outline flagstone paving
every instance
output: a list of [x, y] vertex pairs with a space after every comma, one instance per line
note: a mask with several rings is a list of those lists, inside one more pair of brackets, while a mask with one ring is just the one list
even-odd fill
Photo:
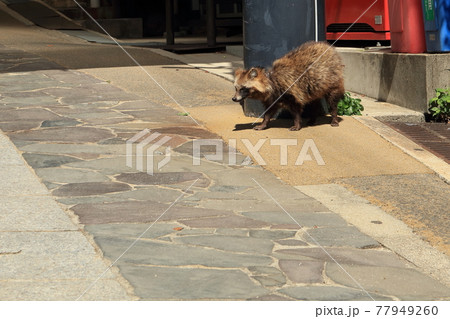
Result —
[[[33, 184], [32, 176], [19, 180], [8, 180], [0, 171], [0, 180], [18, 184], [16, 192], [0, 184], [0, 191], [22, 194], [33, 191], [38, 194], [50, 192], [59, 204], [76, 217], [86, 233], [93, 238], [106, 259], [115, 263], [123, 277], [129, 282], [140, 300], [349, 300], [450, 299], [450, 289], [418, 271], [415, 266], [384, 247], [315, 200], [287, 185], [265, 170], [249, 162], [245, 167], [228, 162], [229, 149], [223, 159], [206, 159], [203, 155], [214, 155], [212, 147], [203, 149], [199, 165], [194, 165], [192, 146], [195, 139], [220, 139], [176, 110], [143, 99], [81, 72], [64, 69], [35, 55], [0, 47], [0, 129], [6, 133], [47, 188]], [[1, 232], [0, 268], [9, 270], [1, 274], [3, 280], [40, 276], [50, 281], [43, 289], [58, 291], [58, 283], [52, 283], [52, 272], [59, 269], [46, 269], [38, 273], [22, 273], [13, 269], [26, 261], [21, 256], [8, 254], [19, 248], [15, 243], [26, 241], [28, 251], [33, 254], [54, 252], [57, 259], [70, 258], [63, 266], [68, 267], [85, 262], [86, 252], [70, 245], [71, 235], [44, 233], [34, 238]], [[172, 147], [170, 160], [165, 167], [150, 172], [136, 169], [136, 148], [148, 135], [136, 139], [133, 145], [125, 142], [144, 129], [162, 134], [142, 149], [155, 146], [154, 165], [165, 158], [168, 147]], [[50, 206], [43, 210], [39, 207], [30, 219], [19, 218], [17, 228], [30, 229], [38, 227], [46, 217], [51, 218], [53, 212]], [[9, 231], [13, 223], [7, 212], [19, 209], [13, 201], [0, 203], [1, 218], [0, 231]], [[106, 276], [88, 292], [92, 299], [104, 300], [103, 293], [115, 287]], [[7, 282], [9, 291], [19, 291], [23, 298], [40, 299], [38, 295], [28, 294], [20, 282]], [[291, 218], [255, 182], [259, 183], [290, 213]], [[85, 273], [85, 282], [76, 283], [81, 287], [95, 279], [93, 273]], [[66, 221], [55, 218], [54, 228], [67, 227]], [[23, 203], [27, 211], [33, 211], [32, 200]], [[168, 138], [167, 144], [157, 147], [153, 143]], [[2, 153], [2, 160], [13, 162]], [[343, 272], [345, 268], [357, 282]], [[102, 265], [96, 264], [89, 269], [98, 269]]]

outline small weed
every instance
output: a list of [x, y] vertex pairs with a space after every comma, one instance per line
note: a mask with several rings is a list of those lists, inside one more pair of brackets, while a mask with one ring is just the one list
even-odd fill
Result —
[[429, 101], [429, 111], [434, 120], [443, 122], [448, 123], [450, 118], [450, 87], [445, 89], [435, 89], [436, 96]]
[[179, 116], [189, 116], [189, 113], [187, 112], [180, 112], [176, 114]]
[[364, 109], [363, 105], [361, 104], [361, 100], [356, 98], [352, 98], [349, 92], [345, 92], [344, 96], [338, 103], [338, 115], [349, 115], [347, 116], [356, 115], [362, 115], [361, 113]]

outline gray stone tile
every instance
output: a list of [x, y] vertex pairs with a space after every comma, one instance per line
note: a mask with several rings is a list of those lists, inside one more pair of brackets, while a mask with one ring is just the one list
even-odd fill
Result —
[[[320, 301], [354, 301], [352, 300], [370, 301], [372, 300], [366, 293], [360, 290], [334, 286], [303, 286], [299, 287], [292, 287], [284, 288], [277, 291], [291, 297], [297, 300]], [[375, 294], [371, 294], [375, 300], [393, 300], [388, 297], [382, 296]]]
[[177, 243], [189, 244], [190, 245], [208, 247], [226, 251], [241, 252], [263, 254], [269, 254], [272, 252], [273, 244], [270, 240], [264, 239], [259, 239], [248, 237], [239, 237], [219, 235], [204, 235], [202, 236], [184, 236], [180, 238], [176, 238], [173, 240]]
[[144, 224], [121, 224], [89, 225], [85, 226], [85, 231], [86, 230], [95, 237], [115, 237], [131, 239], [142, 238], [153, 239], [172, 234], [178, 232], [173, 229], [182, 226], [176, 223], [166, 223]]
[[307, 259], [314, 258], [314, 259], [329, 262], [334, 262], [333, 259], [341, 264], [358, 265], [393, 267], [403, 268], [412, 266], [407, 262], [391, 251], [385, 251], [366, 249], [340, 248], [325, 247], [326, 253], [322, 248], [314, 247], [310, 247], [308, 248], [286, 249], [277, 250], [277, 253], [281, 253], [293, 256], [297, 256], [301, 259], [302, 257]]
[[10, 134], [11, 138], [18, 139], [18, 140], [56, 142], [81, 143], [94, 143], [104, 139], [115, 137], [109, 130], [90, 127], [55, 127], [35, 131], [15, 132]]
[[78, 229], [72, 222], [68, 216], [54, 200], [48, 196], [24, 196], [14, 197], [1, 197], [0, 206], [0, 231], [44, 231], [67, 230], [76, 230]]
[[[52, 112], [42, 108], [30, 108], [28, 109], [22, 109], [3, 111], [0, 110], [0, 117], [2, 122], [15, 121], [24, 121], [31, 120], [35, 121], [56, 120], [60, 120], [61, 117]], [[25, 94], [24, 92], [19, 94]], [[35, 98], [32, 95], [31, 98]], [[20, 99], [25, 98], [21, 97]]]
[[79, 121], [74, 119], [69, 119], [65, 118], [67, 119], [51, 120], [46, 120], [42, 122], [41, 127], [45, 128], [50, 127], [67, 127], [76, 126], [80, 124], [82, 124], [83, 123]]
[[[329, 227], [310, 229], [308, 230], [309, 236], [305, 234], [303, 235], [303, 239], [309, 243], [317, 245], [316, 241], [322, 246], [337, 246], [361, 248], [365, 248], [380, 247], [379, 243], [370, 237], [362, 233], [355, 227], [351, 226], [346, 227]], [[313, 241], [311, 237], [315, 239]]]
[[125, 264], [121, 264], [120, 268], [126, 279], [130, 281], [135, 288], [136, 293], [143, 299], [148, 300], [239, 300], [259, 297], [268, 293], [268, 291], [252, 282], [247, 275], [239, 270], [220, 270], [214, 269], [178, 268], [143, 267]]
[[296, 232], [296, 231], [273, 230], [272, 230], [250, 230], [249, 235], [251, 236], [249, 237], [259, 238], [276, 239], [289, 238], [295, 236]]
[[263, 286], [268, 287], [283, 286], [286, 282], [287, 281], [283, 278], [279, 278], [281, 279], [265, 276], [252, 276], [252, 278], [256, 280]]
[[116, 179], [123, 182], [136, 185], [164, 185], [177, 184], [189, 181], [202, 180], [206, 180], [205, 176], [201, 173], [193, 172], [173, 172], [155, 173], [152, 175], [142, 172], [138, 172], [136, 173], [123, 173], [117, 176], [116, 175]]
[[83, 183], [82, 182], [78, 183], [73, 183], [64, 185], [52, 191], [52, 194], [56, 196], [86, 196], [102, 194], [117, 192], [127, 191], [132, 188], [128, 185], [123, 183], [107, 182], [87, 182]]
[[35, 169], [40, 168], [57, 167], [69, 163], [81, 161], [81, 160], [75, 157], [70, 156], [58, 155], [43, 154], [35, 153], [24, 153], [22, 155], [28, 164]]
[[284, 240], [280, 240], [276, 241], [277, 244], [285, 246], [308, 246], [308, 244], [306, 242], [294, 239], [282, 239]]
[[108, 182], [111, 180], [106, 176], [95, 171], [87, 170], [65, 168], [52, 167], [50, 168], [39, 168], [35, 169], [36, 174], [43, 180], [48, 182], [69, 184], [72, 183], [80, 183], [103, 182]]
[[63, 143], [50, 143], [47, 141], [43, 141], [47, 143], [34, 143], [18, 147], [21, 151], [33, 153], [43, 153], [63, 155], [78, 154], [100, 154], [104, 156], [113, 155], [126, 155], [126, 148], [122, 145], [109, 145], [87, 144], [80, 144], [76, 142], [70, 143], [71, 142]]
[[228, 211], [209, 210], [191, 207], [181, 207], [176, 205], [170, 206], [171, 205], [150, 201], [140, 201], [130, 200], [126, 201], [107, 203], [80, 204], [71, 208], [79, 217], [81, 223], [86, 224], [126, 223], [136, 223], [134, 222], [149, 223], [154, 222], [158, 217], [160, 221], [183, 220], [193, 218], [201, 218], [221, 216], [229, 216], [233, 213]]
[[263, 222], [239, 216], [229, 216], [225, 217], [207, 218], [197, 219], [183, 220], [182, 223], [190, 227], [197, 228], [263, 228], [268, 226], [268, 224]]
[[[298, 224], [303, 227], [326, 226], [346, 226], [347, 222], [343, 218], [338, 215], [334, 213], [314, 213], [312, 212], [308, 213], [292, 211], [288, 211], [289, 215], [280, 209], [273, 212], [243, 212], [242, 215], [255, 219], [264, 221], [273, 224], [292, 224], [296, 225]], [[304, 206], [309, 207], [305, 205]]]
[[318, 261], [309, 261], [287, 260], [279, 260], [279, 267], [293, 283], [304, 283], [308, 284], [313, 283], [324, 283], [324, 279], [322, 275], [324, 269], [325, 263]]
[[[253, 254], [246, 254], [221, 251], [200, 247], [194, 247], [185, 245], [169, 243], [161, 241], [145, 240], [139, 240], [120, 259], [118, 264], [129, 263], [151, 265], [180, 266], [195, 265], [200, 265], [208, 267], [233, 268], [238, 268], [247, 267], [253, 265], [268, 265], [272, 263], [272, 259], [270, 257]], [[115, 260], [135, 241], [112, 237], [96, 237], [95, 240], [102, 250], [107, 258], [111, 260]]]
[[[438, 300], [450, 297], [450, 288], [431, 278], [413, 269], [407, 269], [375, 266], [351, 266], [349, 265], [344, 268], [366, 291], [395, 296], [403, 300]], [[329, 263], [326, 267], [326, 275], [335, 282], [350, 287], [357, 287], [356, 283], [335, 264]]]
[[[123, 173], [126, 172], [136, 172], [136, 170], [127, 166], [126, 163], [126, 156], [117, 156], [119, 157], [103, 158], [97, 159], [79, 162], [73, 163], [67, 165], [68, 167], [89, 169], [101, 171], [104, 174], [110, 175]], [[125, 144], [123, 147], [125, 148]]]
[[292, 301], [293, 299], [278, 295], [274, 294], [269, 294], [271, 295], [260, 296], [262, 297], [251, 298], [247, 300], [251, 301]]

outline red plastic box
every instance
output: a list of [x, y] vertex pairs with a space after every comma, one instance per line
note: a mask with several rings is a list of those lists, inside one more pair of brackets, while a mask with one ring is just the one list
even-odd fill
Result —
[[[390, 40], [389, 25], [388, 0], [379, 0], [376, 2], [373, 0], [325, 0], [325, 6], [326, 36], [327, 40], [370, 40], [381, 41]], [[356, 21], [359, 17], [360, 19]]]
[[422, 53], [426, 51], [426, 47], [424, 26], [421, 0], [389, 0], [389, 11], [391, 35], [391, 44], [392, 52], [413, 53]]

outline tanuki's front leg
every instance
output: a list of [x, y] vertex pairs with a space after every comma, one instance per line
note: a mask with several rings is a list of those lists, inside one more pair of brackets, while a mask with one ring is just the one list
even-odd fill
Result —
[[301, 113], [298, 111], [292, 111], [292, 113], [294, 117], [294, 126], [290, 127], [289, 130], [292, 131], [297, 131], [301, 129]]
[[278, 109], [274, 106], [273, 106], [267, 110], [266, 111], [264, 114], [263, 121], [261, 124], [254, 127], [255, 130], [263, 130], [267, 128], [270, 120], [276, 111]]

